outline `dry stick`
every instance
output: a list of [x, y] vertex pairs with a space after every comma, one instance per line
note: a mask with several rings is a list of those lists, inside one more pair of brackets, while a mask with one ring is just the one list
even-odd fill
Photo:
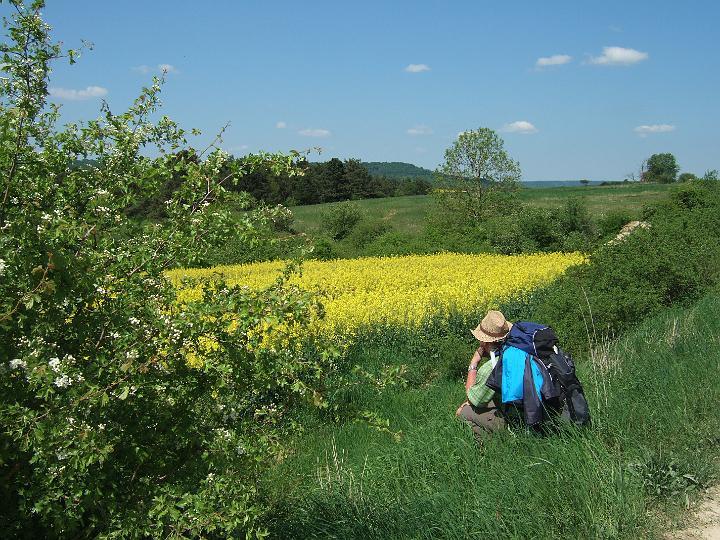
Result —
[[210, 144], [199, 154], [198, 158], [202, 158], [210, 149], [214, 147], [217, 142], [221, 140], [223, 134], [230, 126], [229, 120], [223, 127]]
[[[154, 260], [157, 256], [161, 248], [168, 244], [168, 240], [166, 239], [160, 242], [149, 259], [132, 269], [126, 277], [130, 277], [139, 271], [150, 260]], [[209, 191], [197, 202], [193, 204], [190, 211], [190, 216], [197, 212], [202, 204], [206, 201], [215, 190], [210, 188]], [[230, 173], [218, 182], [217, 185], [219, 186], [232, 177], [234, 173]], [[166, 261], [162, 265], [165, 266], [170, 263]], [[208, 178], [208, 185], [210, 184], [209, 177]]]
[[78, 248], [75, 253], [75, 257], [79, 256], [81, 247], [82, 245], [85, 241], [92, 233], [95, 228], [96, 228], [97, 224], [95, 224], [86, 231], [80, 240], [79, 244], [80, 244]]
[[[207, 185], [206, 192], [200, 200], [192, 204], [190, 215], [196, 213], [202, 204], [208, 200], [211, 195], [215, 192], [215, 189], [211, 188], [210, 183], [210, 178], [209, 175], [206, 179]], [[221, 186], [235, 174], [231, 173], [226, 176], [217, 182], [217, 186]]]

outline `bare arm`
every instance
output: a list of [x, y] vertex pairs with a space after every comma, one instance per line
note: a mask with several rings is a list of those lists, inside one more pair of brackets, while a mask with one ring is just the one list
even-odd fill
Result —
[[481, 359], [483, 352], [483, 346], [477, 349], [471, 359], [466, 380], [465, 387], [467, 392], [475, 383], [477, 376], [477, 367]]

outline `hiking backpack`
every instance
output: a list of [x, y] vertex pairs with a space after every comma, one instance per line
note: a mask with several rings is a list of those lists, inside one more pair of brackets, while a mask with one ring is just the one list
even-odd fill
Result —
[[591, 420], [589, 408], [582, 385], [576, 375], [574, 363], [571, 356], [558, 347], [558, 339], [556, 333], [551, 327], [527, 321], [520, 321], [514, 323], [505, 341], [506, 345], [515, 347], [539, 359], [548, 370], [553, 380], [559, 387], [561, 391], [560, 399], [562, 404], [561, 417], [579, 426], [588, 426]]

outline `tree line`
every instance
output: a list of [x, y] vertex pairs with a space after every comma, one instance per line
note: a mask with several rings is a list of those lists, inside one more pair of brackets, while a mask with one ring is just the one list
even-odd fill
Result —
[[[282, 204], [290, 206], [373, 198], [412, 195], [422, 195], [430, 192], [432, 185], [427, 179], [417, 178], [392, 179], [385, 176], [373, 176], [359, 159], [349, 159], [342, 161], [336, 157], [324, 162], [313, 162], [305, 161], [300, 164], [303, 174], [295, 176], [274, 173], [267, 168], [261, 167], [242, 177], [233, 190], [249, 192], [255, 199], [271, 204]], [[245, 158], [236, 158], [241, 162]]]
[[713, 180], [718, 180], [718, 172], [715, 170], [708, 170], [702, 177], [690, 172], [684, 172], [678, 175], [680, 168], [673, 153], [659, 153], [654, 154], [641, 165], [640, 175], [640, 181], [644, 182], [663, 183], [685, 182], [698, 179]]
[[[297, 165], [298, 174], [289, 174], [258, 163], [245, 163], [253, 157], [230, 158], [218, 175], [219, 179], [227, 176], [228, 171], [238, 169], [248, 171], [233, 184], [227, 186], [228, 191], [239, 193], [249, 193], [257, 202], [269, 205], [281, 204], [287, 206], [304, 205], [374, 198], [429, 194], [434, 184], [423, 178], [393, 178], [372, 175], [359, 159], [342, 160], [334, 158], [324, 162], [310, 162], [302, 158]], [[186, 150], [167, 157], [172, 174], [156, 192], [147, 194], [141, 201], [128, 209], [128, 213], [136, 217], [161, 218], [165, 216], [164, 203], [182, 184], [188, 168], [199, 164], [199, 157], [195, 153]], [[77, 162], [78, 167], [100, 165], [95, 161]]]

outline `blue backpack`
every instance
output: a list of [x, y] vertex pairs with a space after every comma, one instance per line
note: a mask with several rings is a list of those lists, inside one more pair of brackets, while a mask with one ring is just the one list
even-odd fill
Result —
[[558, 340], [554, 331], [551, 327], [533, 322], [523, 321], [519, 321], [514, 323], [505, 341], [506, 345], [515, 347], [535, 357], [545, 361], [550, 354], [554, 352], [554, 348], [557, 344]]
[[554, 330], [549, 326], [527, 321], [519, 321], [514, 323], [505, 341], [505, 345], [515, 347], [529, 354], [538, 359], [544, 364], [553, 380], [560, 387], [562, 408], [561, 417], [579, 426], [586, 426], [590, 424], [590, 412], [583, 388], [576, 375], [574, 363], [571, 356], [558, 347], [558, 339]]

